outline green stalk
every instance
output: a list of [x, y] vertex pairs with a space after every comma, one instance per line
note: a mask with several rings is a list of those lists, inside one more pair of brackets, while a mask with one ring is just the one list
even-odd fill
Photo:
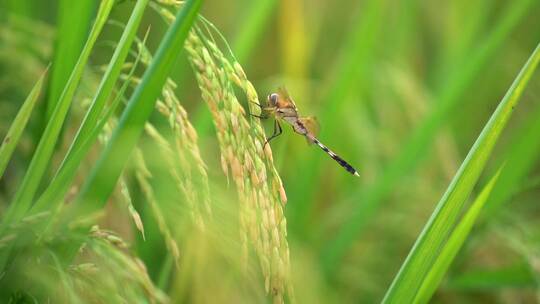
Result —
[[493, 148], [519, 100], [525, 87], [532, 76], [540, 59], [540, 43], [536, 48], [527, 62], [524, 66], [486, 125], [461, 166], [414, 245], [386, 294], [383, 303], [409, 303], [414, 300], [429, 271], [433, 267], [435, 260], [453, 228], [464, 205], [485, 166]]

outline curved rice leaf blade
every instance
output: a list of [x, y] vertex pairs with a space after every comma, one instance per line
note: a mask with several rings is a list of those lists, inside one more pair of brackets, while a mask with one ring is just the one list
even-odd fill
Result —
[[[46, 107], [46, 121], [49, 121], [69, 80], [70, 74], [75, 67], [83, 47], [95, 14], [97, 1], [91, 0], [62, 0], [58, 1], [57, 20], [58, 29], [55, 47], [50, 79], [48, 87], [48, 99]], [[16, 1], [20, 3], [26, 1]], [[34, 2], [33, 6], [37, 5]]]
[[79, 148], [89, 135], [89, 134], [96, 126], [108, 99], [111, 94], [120, 75], [124, 64], [131, 47], [133, 41], [135, 37], [149, 0], [138, 0], [133, 10], [130, 18], [124, 30], [113, 55], [90, 107], [64, 160], [64, 162], [71, 157], [73, 152]]
[[44, 79], [47, 72], [44, 73], [36, 83], [29, 94], [11, 125], [0, 147], [0, 178], [1, 178], [16, 146], [29, 119], [35, 105], [42, 90]]
[[94, 144], [105, 125], [113, 115], [118, 107], [131, 81], [138, 64], [139, 57], [138, 57], [117, 95], [115, 99], [103, 114], [101, 119], [90, 133], [85, 135], [84, 142], [82, 139], [78, 146], [71, 151], [70, 158], [66, 157], [65, 160], [54, 179], [39, 198], [30, 211], [31, 214], [35, 214], [49, 210], [55, 210], [62, 201], [63, 197], [67, 192], [72, 183], [75, 176], [80, 165]]
[[95, 43], [102, 29], [105, 24], [115, 0], [103, 0], [98, 11], [98, 15], [88, 39], [76, 65], [72, 72], [68, 82], [44, 131], [21, 185], [18, 189], [16, 194], [6, 213], [2, 223], [2, 228], [22, 218], [31, 205], [33, 199], [43, 175], [49, 165], [52, 154], [63, 124], [67, 115], [76, 90], [82, 76], [83, 71]]
[[[31, 209], [34, 214], [50, 208], [54, 210], [61, 201], [61, 197], [66, 193], [73, 179], [80, 164], [97, 138], [108, 118], [112, 115], [119, 104], [120, 100], [127, 88], [129, 81], [126, 81], [123, 86], [118, 92], [116, 100], [105, 110], [106, 103], [112, 92], [119, 77], [133, 41], [148, 2], [148, 0], [138, 0], [134, 8], [131, 16], [104, 75], [94, 99], [78, 131], [76, 136], [56, 174], [53, 180]], [[129, 80], [133, 75], [140, 59], [141, 53], [139, 53], [135, 63], [127, 76]], [[144, 37], [143, 44], [145, 42], [148, 34], [148, 31]]]
[[540, 43], [518, 75], [477, 139], [436, 208], [414, 245], [383, 299], [383, 303], [409, 303], [414, 300], [429, 271], [432, 267], [441, 249], [455, 224], [465, 202], [470, 194], [482, 171], [500, 134], [504, 128], [526, 85], [532, 76], [540, 59]]
[[480, 193], [454, 230], [446, 243], [440, 254], [436, 259], [433, 266], [430, 270], [419, 291], [415, 299], [414, 303], [427, 303], [430, 299], [436, 290], [457, 254], [469, 235], [480, 212], [483, 208], [499, 178], [504, 166], [503, 166], [494, 175]]
[[515, 193], [521, 187], [527, 183], [527, 177], [535, 167], [534, 165], [540, 157], [540, 137], [537, 136], [540, 134], [540, 105], [537, 105], [536, 109], [532, 111], [530, 117], [523, 127], [516, 130], [512, 140], [508, 145], [508, 150], [503, 157], [507, 163], [502, 172], [486, 205], [485, 212], [485, 218], [493, 218], [498, 212], [502, 211], [505, 204]]
[[81, 189], [74, 206], [74, 213], [86, 215], [101, 208], [105, 203], [115, 186], [129, 156], [135, 147], [146, 122], [150, 116], [164, 84], [182, 48], [188, 33], [198, 13], [202, 0], [192, 0], [186, 2], [178, 13], [174, 22], [168, 30], [159, 47], [153, 60], [143, 76], [141, 82], [137, 87], [111, 136], [111, 138]]

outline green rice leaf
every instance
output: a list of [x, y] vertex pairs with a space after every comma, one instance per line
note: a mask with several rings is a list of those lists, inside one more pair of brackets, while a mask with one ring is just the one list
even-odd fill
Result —
[[[95, 13], [95, 9], [97, 1], [91, 0], [62, 0], [58, 2], [58, 26], [57, 39], [54, 52], [53, 64], [51, 70], [50, 82], [48, 88], [48, 99], [46, 111], [46, 122], [50, 119], [56, 107], [73, 70], [84, 46], [85, 38], [87, 37], [90, 26]], [[24, 1], [14, 0], [17, 2], [26, 2]], [[34, 2], [33, 6], [37, 5]]]
[[535, 109], [531, 114], [524, 126], [514, 131], [514, 135], [511, 143], [507, 145], [508, 149], [504, 156], [507, 164], [504, 168], [498, 181], [486, 205], [486, 216], [491, 217], [500, 210], [515, 192], [527, 182], [526, 176], [534, 169], [534, 165], [540, 156], [540, 137], [537, 136], [540, 134], [540, 105]]
[[35, 105], [41, 92], [46, 72], [45, 72], [36, 83], [25, 101], [11, 125], [0, 147], [0, 178], [1, 178], [16, 146], [29, 119]]
[[[83, 141], [88, 137], [88, 133], [95, 128], [99, 118], [102, 113], [106, 103], [112, 92], [120, 74], [141, 21], [149, 0], [138, 0], [134, 8], [131, 16], [125, 28], [101, 82], [97, 92], [73, 142], [64, 160], [68, 160], [72, 155], [72, 150], [77, 150]], [[62, 165], [59, 170], [61, 170]]]
[[161, 93], [164, 84], [182, 48], [188, 33], [198, 13], [202, 0], [192, 0], [186, 2], [178, 13], [174, 22], [167, 32], [159, 47], [153, 60], [143, 76], [141, 82], [137, 87], [111, 136], [111, 138], [83, 186], [75, 204], [75, 208], [78, 214], [88, 214], [95, 210], [99, 210], [105, 203], [116, 184], [129, 156], [135, 147], [146, 122], [151, 115], [158, 97]]
[[[133, 75], [138, 65], [139, 60], [142, 53], [141, 49], [135, 62], [125, 80], [123, 85], [118, 92], [115, 99], [102, 116], [101, 119], [90, 133], [86, 135], [84, 141], [81, 140], [77, 147], [71, 150], [70, 157], [66, 157], [64, 162], [53, 180], [31, 209], [32, 215], [49, 210], [55, 210], [62, 201], [62, 197], [66, 194], [77, 172], [79, 166], [86, 156], [102, 131], [105, 125], [114, 114], [124, 96], [124, 95], [132, 80]], [[147, 37], [146, 35], [142, 43], [145, 43]]]
[[[104, 108], [107, 100], [110, 96], [119, 77], [133, 41], [148, 2], [148, 0], [138, 0], [113, 55], [93, 101], [80, 127], [76, 136], [56, 174], [53, 180], [38, 200], [33, 208], [33, 213], [47, 210], [47, 204], [55, 205], [61, 202], [61, 197], [65, 194], [69, 187], [78, 167], [97, 138], [107, 120], [114, 112], [117, 107], [122, 96], [127, 88], [129, 81], [125, 81], [123, 86], [118, 93], [116, 99], [103, 116]], [[141, 55], [140, 52], [137, 59], [128, 76], [128, 80], [131, 79]], [[147, 40], [148, 31], [143, 41]], [[101, 122], [97, 121], [101, 116]], [[56, 207], [48, 206], [54, 209]]]
[[477, 181], [484, 167], [499, 136], [511, 115], [526, 85], [530, 79], [540, 60], [540, 45], [538, 45], [527, 62], [524, 66], [477, 139], [436, 208], [414, 245], [387, 292], [383, 301], [385, 303], [408, 303], [414, 300], [429, 271], [433, 266], [438, 255], [445, 242], [449, 236], [466, 201]]
[[439, 285], [454, 259], [469, 235], [475, 222], [489, 197], [501, 173], [503, 165], [490, 180], [472, 204], [452, 233], [440, 254], [436, 259], [433, 266], [430, 270], [419, 291], [415, 299], [414, 303], [427, 303]]
[[103, 0], [98, 11], [98, 15], [86, 44], [75, 67], [58, 103], [44, 131], [25, 176], [12, 202], [7, 211], [2, 223], [3, 227], [20, 219], [29, 209], [40, 182], [49, 164], [56, 143], [70, 106], [77, 87], [80, 81], [85, 66], [95, 43], [108, 17], [115, 0]]

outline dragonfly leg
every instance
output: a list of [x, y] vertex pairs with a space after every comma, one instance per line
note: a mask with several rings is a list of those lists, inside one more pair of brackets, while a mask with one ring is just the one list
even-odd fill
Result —
[[256, 105], [260, 108], [263, 109], [263, 106], [260, 104], [256, 102], [254, 102], [250, 100], [250, 102]]
[[262, 115], [258, 115], [252, 114], [250, 113], [251, 116], [256, 117], [262, 119], [266, 119], [269, 117], [267, 116]]
[[268, 138], [265, 142], [263, 146], [263, 150], [265, 148], [266, 144], [267, 144], [273, 139], [282, 134], [282, 130], [281, 126], [277, 120], [274, 120], [274, 131], [271, 137]]
[[261, 118], [259, 119], [264, 119], [269, 118], [267, 117], [269, 116], [264, 114], [264, 109], [262, 105], [258, 103], [251, 101], [250, 102], [258, 106], [261, 110], [261, 114], [259, 115], [257, 115], [250, 113], [249, 114], [254, 117]]

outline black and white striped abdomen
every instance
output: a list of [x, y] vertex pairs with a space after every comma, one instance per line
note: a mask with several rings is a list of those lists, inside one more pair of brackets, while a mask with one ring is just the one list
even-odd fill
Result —
[[310, 137], [308, 136], [311, 141], [316, 144], [332, 158], [338, 163], [346, 170], [350, 173], [356, 176], [359, 176], [359, 173], [348, 163], [339, 156], [336, 154], [314, 137]]

